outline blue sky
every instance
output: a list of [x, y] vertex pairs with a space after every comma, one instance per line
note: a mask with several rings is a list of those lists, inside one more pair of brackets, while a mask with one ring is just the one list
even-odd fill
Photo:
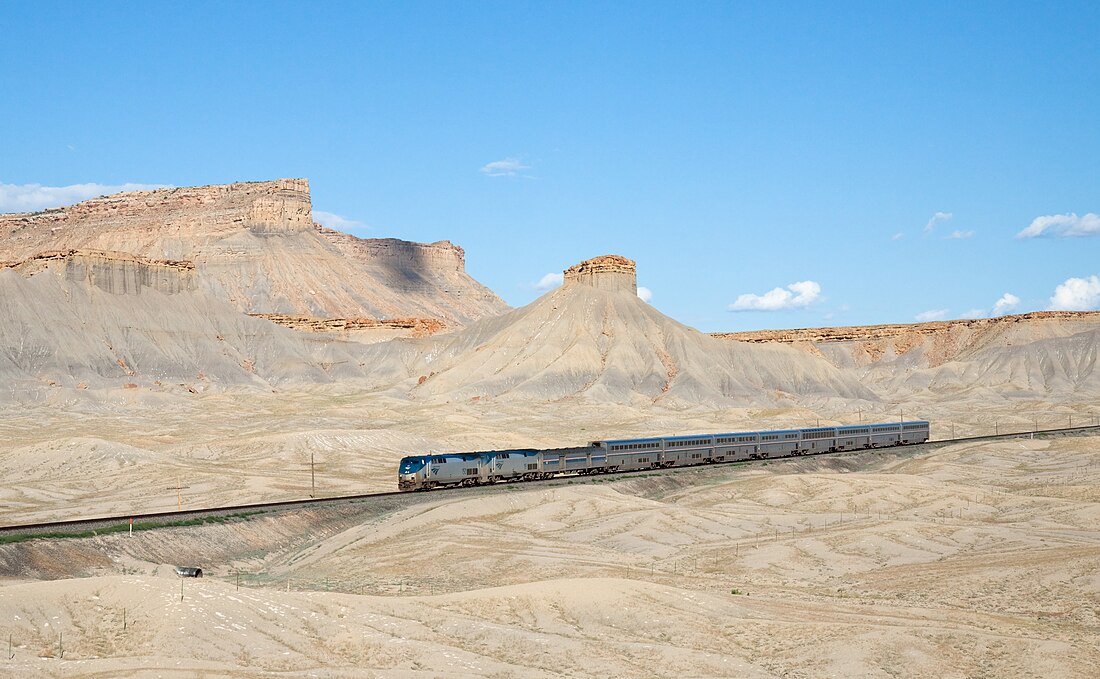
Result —
[[1100, 308], [1100, 6], [1096, 3], [524, 3], [96, 3], [0, 2], [0, 210], [30, 196], [72, 197], [80, 192], [29, 188], [137, 184], [191, 185], [305, 176], [311, 180], [315, 210], [340, 216], [357, 236], [454, 241], [467, 249], [467, 270], [515, 306], [535, 299], [539, 280], [582, 259], [610, 252], [632, 257], [657, 309], [705, 331], [896, 322], [1067, 306]]

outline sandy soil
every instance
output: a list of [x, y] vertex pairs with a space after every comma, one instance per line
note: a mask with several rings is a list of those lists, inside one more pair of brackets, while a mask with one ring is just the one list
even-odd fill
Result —
[[[510, 490], [476, 498], [430, 496], [393, 515], [360, 522], [348, 516], [326, 531], [310, 531], [311, 522], [294, 518], [54, 543], [75, 561], [99, 558], [94, 577], [37, 582], [10, 578], [0, 589], [0, 631], [12, 634], [15, 657], [4, 662], [13, 676], [119, 677], [228, 676], [451, 676], [1022, 677], [1026, 676], [1093, 677], [1100, 657], [1100, 437], [954, 445], [922, 456], [861, 457], [846, 461], [806, 460], [587, 484]], [[161, 561], [167, 544], [179, 551], [221, 549], [225, 560], [210, 565], [212, 577], [181, 583]], [[5, 557], [39, 548], [0, 547]], [[236, 590], [235, 570], [244, 570], [245, 587]], [[250, 531], [259, 544], [244, 544]]]
[[716, 432], [822, 424], [923, 418], [931, 420], [933, 438], [1096, 422], [1100, 409], [1092, 404], [1066, 405], [995, 401], [990, 402], [875, 404], [829, 400], [795, 403], [779, 408], [650, 407], [594, 403], [582, 399], [516, 404], [487, 398], [440, 404], [329, 389], [153, 398], [123, 390], [59, 408], [52, 404], [13, 408], [0, 415], [0, 465], [7, 481], [0, 489], [0, 523], [9, 525], [40, 520], [124, 514], [307, 497], [311, 492], [311, 456], [319, 495], [351, 494], [395, 489], [396, 462], [404, 455], [430, 452], [580, 445], [599, 438]]

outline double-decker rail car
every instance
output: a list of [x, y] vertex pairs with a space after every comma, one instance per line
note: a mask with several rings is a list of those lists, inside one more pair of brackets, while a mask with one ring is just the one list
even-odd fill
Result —
[[408, 456], [399, 461], [398, 490], [417, 490], [552, 478], [564, 474], [592, 474], [776, 458], [890, 446], [924, 443], [929, 439], [929, 421], [920, 421], [749, 432], [595, 441], [588, 446], [541, 450], [527, 449]]

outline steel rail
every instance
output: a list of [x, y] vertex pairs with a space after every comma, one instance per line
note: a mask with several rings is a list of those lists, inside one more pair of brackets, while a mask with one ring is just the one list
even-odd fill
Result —
[[[155, 527], [167, 527], [197, 519], [222, 517], [240, 514], [264, 514], [278, 511], [381, 499], [389, 497], [408, 497], [422, 494], [415, 491], [387, 491], [385, 492], [287, 500], [195, 509], [162, 511], [149, 513], [75, 519], [0, 526], [0, 536], [26, 533], [29, 540], [34, 534], [54, 532], [77, 528], [92, 530], [101, 526], [115, 527], [130, 522], [136, 523], [164, 522], [154, 526], [142, 526], [142, 530]], [[531, 484], [559, 482], [564, 479], [584, 480], [615, 475], [671, 472], [733, 464], [746, 464], [813, 457], [823, 457], [880, 451], [884, 452], [906, 448], [934, 445], [939, 446], [960, 443], [1050, 435], [1100, 432], [1100, 424], [1050, 429], [1036, 429], [1031, 431], [931, 440], [919, 443], [798, 455], [787, 455], [775, 458], [729, 461], [670, 467], [613, 471], [593, 475], [579, 474], [565, 474], [547, 479], [495, 483], [475, 486], [437, 489], [458, 493], [512, 485], [516, 483]]]

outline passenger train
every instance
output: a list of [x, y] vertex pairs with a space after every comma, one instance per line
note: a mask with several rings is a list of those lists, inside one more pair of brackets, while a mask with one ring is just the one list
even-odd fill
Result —
[[404, 457], [399, 464], [398, 490], [406, 491], [553, 478], [560, 475], [581, 475], [765, 459], [921, 443], [929, 439], [929, 421], [908, 421], [890, 423], [768, 431], [596, 441], [587, 446], [544, 450], [526, 449], [440, 454]]

